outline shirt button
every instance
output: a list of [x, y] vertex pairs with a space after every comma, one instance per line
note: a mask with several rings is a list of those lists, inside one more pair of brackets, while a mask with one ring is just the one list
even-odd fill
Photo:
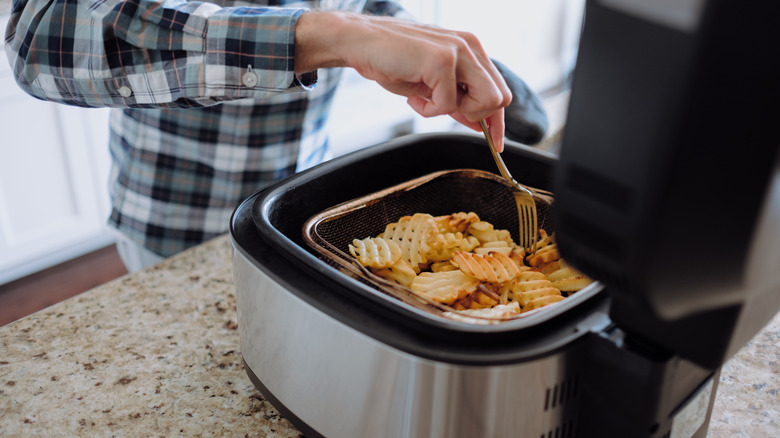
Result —
[[251, 88], [258, 84], [258, 78], [257, 74], [252, 71], [247, 71], [249, 72], [244, 73], [242, 77], [242, 81], [244, 85]]
[[123, 86], [119, 88], [118, 91], [121, 96], [126, 98], [131, 96], [132, 95], [132, 91], [129, 87], [125, 86]]

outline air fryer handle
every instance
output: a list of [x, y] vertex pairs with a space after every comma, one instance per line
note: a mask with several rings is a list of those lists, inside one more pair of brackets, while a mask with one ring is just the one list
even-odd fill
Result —
[[624, 333], [613, 324], [601, 332], [590, 334], [582, 361], [581, 392], [585, 401], [581, 404], [575, 436], [634, 437], [663, 437], [676, 436], [694, 438], [706, 438], [721, 369], [712, 370], [701, 367], [674, 354], [656, 348]]
[[548, 128], [548, 120], [546, 112], [540, 100], [533, 90], [517, 75], [505, 65], [493, 58], [493, 62], [511, 90], [513, 97], [512, 102], [505, 108], [506, 138], [523, 144], [532, 145], [539, 143], [544, 137]]

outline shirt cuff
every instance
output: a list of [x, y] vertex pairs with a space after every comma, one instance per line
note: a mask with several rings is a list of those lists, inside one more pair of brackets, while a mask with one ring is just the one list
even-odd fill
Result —
[[245, 8], [238, 7], [223, 9], [208, 18], [206, 34], [205, 67], [206, 95], [237, 98], [266, 96], [270, 93], [276, 93], [311, 89], [316, 84], [317, 78], [316, 72], [296, 76], [294, 71], [295, 27], [298, 19], [307, 9], [277, 8]]

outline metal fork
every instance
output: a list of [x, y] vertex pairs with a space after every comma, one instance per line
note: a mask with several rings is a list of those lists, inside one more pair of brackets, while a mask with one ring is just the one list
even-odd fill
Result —
[[530, 189], [518, 183], [513, 179], [500, 155], [496, 150], [491, 136], [484, 118], [480, 124], [497, 166], [502, 176], [510, 183], [517, 207], [519, 216], [520, 228], [520, 244], [528, 253], [532, 254], [536, 253], [538, 236], [537, 209], [534, 194]]

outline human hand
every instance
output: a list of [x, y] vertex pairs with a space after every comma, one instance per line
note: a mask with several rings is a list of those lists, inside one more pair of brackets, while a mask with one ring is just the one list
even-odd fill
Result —
[[429, 117], [446, 114], [468, 127], [480, 132], [479, 120], [487, 119], [496, 149], [503, 150], [504, 127], [504, 108], [512, 101], [511, 93], [504, 80], [474, 35], [387, 17], [374, 17], [345, 12], [330, 11], [305, 13], [299, 19], [296, 29], [295, 73], [302, 73], [322, 67], [347, 66], [353, 68], [364, 77], [375, 81], [390, 92], [406, 97], [409, 105], [422, 116]]

